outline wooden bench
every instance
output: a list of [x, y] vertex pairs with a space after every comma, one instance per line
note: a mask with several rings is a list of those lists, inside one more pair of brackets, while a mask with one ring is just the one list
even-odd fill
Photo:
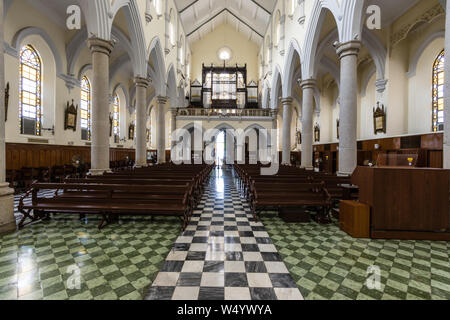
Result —
[[[24, 216], [19, 224], [19, 228], [26, 226], [25, 222], [28, 218], [33, 222], [47, 217], [51, 213], [94, 214], [98, 214], [102, 216], [99, 226], [101, 230], [110, 220], [111, 216], [122, 214], [133, 215], [164, 216], [176, 216], [182, 218], [184, 231], [192, 214], [191, 191], [188, 185], [172, 186], [148, 186], [126, 185], [82, 184], [34, 183], [29, 191], [20, 200], [18, 209]], [[55, 190], [55, 196], [51, 198], [38, 197], [39, 190]], [[23, 201], [31, 196], [33, 202], [28, 205]]]

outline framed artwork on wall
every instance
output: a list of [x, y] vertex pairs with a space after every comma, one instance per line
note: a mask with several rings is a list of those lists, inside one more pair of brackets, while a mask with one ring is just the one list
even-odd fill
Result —
[[380, 102], [377, 102], [377, 108], [373, 108], [374, 124], [374, 131], [375, 135], [379, 133], [386, 133], [386, 112], [384, 104], [383, 106], [382, 104], [380, 108]]
[[76, 131], [77, 118], [78, 112], [78, 106], [75, 107], [74, 102], [74, 100], [72, 100], [72, 104], [69, 104], [69, 102], [67, 102], [67, 107], [65, 111], [65, 125], [64, 129], [67, 130], [71, 130]]

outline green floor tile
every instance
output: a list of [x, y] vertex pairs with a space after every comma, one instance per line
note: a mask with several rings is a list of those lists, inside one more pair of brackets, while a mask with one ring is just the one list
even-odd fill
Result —
[[[446, 242], [355, 239], [340, 230], [337, 221], [330, 225], [320, 225], [315, 223], [301, 224], [291, 223], [287, 224], [277, 217], [276, 213], [268, 212], [261, 217], [272, 240], [286, 263], [287, 267], [305, 298], [314, 300], [331, 299], [391, 300], [402, 299], [418, 300], [427, 299], [450, 299], [450, 244]], [[367, 271], [370, 266], [378, 266], [381, 272], [381, 290], [369, 290], [365, 284], [368, 276]]]

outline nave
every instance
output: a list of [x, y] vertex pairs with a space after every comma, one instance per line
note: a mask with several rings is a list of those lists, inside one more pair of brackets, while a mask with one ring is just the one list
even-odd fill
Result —
[[[231, 293], [234, 299], [304, 299], [308, 300], [349, 299], [418, 299], [450, 300], [450, 245], [446, 242], [354, 239], [339, 229], [336, 220], [331, 225], [286, 223], [275, 213], [269, 212], [262, 214], [262, 224], [254, 222], [246, 202], [239, 198], [230, 170], [215, 170], [209, 186], [186, 231], [180, 235], [180, 226], [177, 219], [168, 217], [157, 218], [153, 221], [147, 218], [123, 217], [111, 226], [99, 231], [96, 216], [80, 222], [75, 216], [57, 215], [50, 220], [33, 224], [13, 234], [0, 237], [0, 299], [52, 300], [177, 299], [226, 299]], [[381, 270], [381, 290], [369, 290], [365, 285], [367, 267], [377, 265]], [[71, 274], [68, 269], [74, 265], [79, 268], [82, 279], [80, 289], [69, 289], [67, 281]], [[16, 196], [16, 208], [20, 198]], [[17, 219], [22, 218], [16, 210]]]

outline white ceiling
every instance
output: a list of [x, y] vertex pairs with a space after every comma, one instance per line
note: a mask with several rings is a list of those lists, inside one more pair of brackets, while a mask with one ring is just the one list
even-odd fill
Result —
[[396, 1], [390, 0], [369, 0], [367, 5], [376, 5], [380, 6], [381, 10], [381, 14], [382, 26], [386, 27], [390, 25], [407, 11], [419, 2], [421, 0], [394, 0]]
[[229, 24], [235, 27], [237, 31], [246, 35], [249, 40], [261, 45], [265, 33], [270, 22], [271, 15], [275, 6], [276, 0], [175, 0], [185, 31], [188, 36], [188, 41], [192, 43], [202, 38], [208, 33], [213, 31], [218, 26], [222, 24]]

